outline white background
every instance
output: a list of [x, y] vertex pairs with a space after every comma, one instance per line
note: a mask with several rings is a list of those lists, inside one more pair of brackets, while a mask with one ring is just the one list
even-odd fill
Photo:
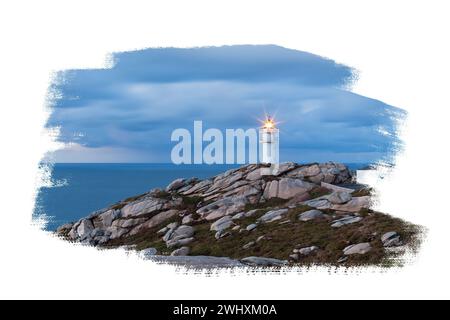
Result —
[[[450, 27], [448, 1], [220, 1], [52, 1], [1, 1], [0, 8], [1, 150], [0, 297], [7, 298], [215, 298], [219, 299], [230, 298], [449, 298], [450, 271], [448, 187], [449, 173], [448, 157], [449, 117], [449, 60], [448, 31]], [[167, 266], [156, 266], [118, 251], [100, 252], [95, 249], [73, 246], [54, 238], [31, 225], [31, 215], [38, 176], [37, 165], [44, 152], [52, 147], [51, 139], [42, 128], [49, 111], [45, 109], [46, 93], [52, 71], [68, 68], [104, 67], [106, 54], [113, 51], [166, 46], [186, 47], [225, 44], [275, 44], [319, 54], [357, 68], [360, 72], [360, 80], [353, 91], [410, 111], [408, 121], [402, 134], [407, 148], [398, 160], [397, 170], [380, 184], [380, 209], [428, 228], [428, 235], [420, 253], [412, 264], [397, 270], [363, 270], [347, 272], [320, 268], [314, 271], [290, 272], [283, 274], [245, 274], [217, 273], [212, 276], [185, 274]]]

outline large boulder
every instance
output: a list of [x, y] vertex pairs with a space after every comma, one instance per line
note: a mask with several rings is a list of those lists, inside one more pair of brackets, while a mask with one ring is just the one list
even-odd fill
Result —
[[269, 211], [259, 218], [258, 221], [265, 223], [272, 222], [278, 220], [279, 220], [283, 217], [288, 213], [288, 209], [280, 209], [276, 210], [273, 210]]
[[265, 187], [265, 189], [263, 195], [265, 199], [268, 199], [278, 197], [278, 182], [277, 180], [273, 180], [273, 181], [268, 182]]
[[79, 238], [82, 239], [83, 239], [89, 236], [90, 234], [94, 229], [94, 227], [90, 219], [82, 219], [80, 223], [76, 230]]
[[298, 179], [286, 178], [282, 178], [278, 184], [278, 191], [277, 198], [288, 199], [292, 198], [297, 195], [306, 193], [314, 188], [314, 184]]
[[327, 217], [320, 210], [312, 209], [314, 210], [309, 210], [299, 214], [298, 218], [299, 220], [304, 222], [322, 218]]
[[119, 210], [110, 209], [98, 215], [98, 217], [101, 222], [102, 227], [105, 228], [110, 227], [112, 224], [114, 220], [118, 219], [121, 215], [121, 211]]
[[191, 226], [181, 225], [175, 230], [170, 238], [170, 240], [176, 240], [186, 238], [188, 238], [195, 234], [193, 233], [195, 232], [193, 227]]
[[135, 202], [130, 203], [126, 205], [121, 209], [123, 217], [138, 216], [139, 215], [151, 213], [160, 210], [164, 209], [165, 205], [167, 204], [168, 200], [159, 198], [148, 198], [143, 200]]
[[229, 216], [225, 216], [223, 217], [211, 224], [210, 230], [213, 231], [222, 231], [227, 229], [234, 225], [234, 224], [231, 217]]

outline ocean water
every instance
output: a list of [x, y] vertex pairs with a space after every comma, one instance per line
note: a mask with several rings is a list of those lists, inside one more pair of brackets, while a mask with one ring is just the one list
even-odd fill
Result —
[[[92, 212], [108, 206], [126, 198], [137, 195], [158, 187], [163, 188], [175, 179], [197, 177], [201, 179], [210, 177], [232, 168], [238, 167], [238, 165], [184, 165], [162, 164], [112, 164], [60, 163], [54, 165], [51, 177], [52, 182], [51, 186], [40, 188], [37, 196], [34, 217], [45, 214], [48, 222], [46, 230], [55, 230], [58, 226], [68, 222], [75, 221], [88, 215]], [[367, 164], [347, 164], [350, 168], [355, 169], [365, 166]]]

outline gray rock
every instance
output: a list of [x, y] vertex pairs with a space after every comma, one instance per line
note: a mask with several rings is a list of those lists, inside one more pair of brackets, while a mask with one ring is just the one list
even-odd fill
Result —
[[294, 254], [289, 255], [290, 258], [294, 260], [298, 260], [299, 259], [299, 255], [296, 253], [292, 253]]
[[169, 191], [174, 191], [179, 189], [185, 185], [186, 180], [182, 178], [180, 178], [173, 181], [166, 187], [166, 191], [171, 192]]
[[347, 192], [336, 191], [334, 192], [328, 196], [328, 200], [333, 204], [343, 204], [349, 202], [352, 198], [351, 194]]
[[307, 247], [299, 249], [298, 248], [298, 253], [302, 255], [306, 256], [318, 250], [318, 247], [314, 246], [309, 246], [311, 247]]
[[235, 197], [229, 197], [218, 200], [212, 203], [202, 207], [197, 210], [197, 213], [207, 220], [215, 220], [222, 217], [226, 215], [230, 215], [242, 211], [245, 207], [249, 200], [245, 197], [237, 196]]
[[190, 248], [188, 247], [181, 247], [181, 248], [174, 250], [171, 254], [171, 256], [187, 256], [189, 253], [190, 252]]
[[103, 227], [106, 228], [111, 226], [114, 220], [118, 219], [121, 215], [121, 211], [120, 210], [116, 210], [110, 209], [112, 210], [107, 210], [107, 211], [103, 213], [98, 216], [99, 217]]
[[314, 186], [314, 184], [298, 179], [288, 178], [282, 178], [278, 184], [278, 192], [277, 197], [284, 199], [289, 199], [297, 195], [306, 193], [311, 190]]
[[179, 223], [177, 222], [173, 222], [169, 224], [166, 226], [168, 229], [174, 229], [178, 227]]
[[369, 252], [372, 249], [370, 243], [366, 243], [368, 242], [364, 243], [361, 243], [353, 245], [351, 245], [343, 249], [343, 252], [345, 256], [356, 254], [365, 254]]
[[175, 228], [168, 228], [167, 232], [164, 235], [162, 239], [166, 242], [169, 241], [172, 236], [173, 232], [174, 232]]
[[315, 164], [311, 164], [313, 165], [305, 165], [293, 170], [286, 175], [290, 177], [300, 178], [309, 177], [318, 175], [321, 171], [319, 165]]
[[246, 179], [252, 181], [254, 181], [260, 179], [262, 175], [261, 176], [261, 172], [262, 168], [258, 168], [254, 170], [247, 174]]
[[247, 249], [253, 246], [255, 243], [256, 242], [252, 241], [248, 243], [243, 246], [242, 249]]
[[343, 256], [339, 258], [337, 262], [339, 263], [343, 263], [347, 261], [348, 260], [348, 256]]
[[153, 248], [146, 248], [148, 249], [144, 249], [139, 252], [139, 253], [143, 258], [147, 258], [151, 256], [153, 256], [157, 254], [157, 249]]
[[256, 241], [257, 242], [259, 242], [267, 238], [263, 235], [261, 236], [259, 236]]
[[144, 230], [152, 228], [175, 216], [179, 214], [179, 211], [174, 209], [170, 209], [172, 210], [163, 211], [155, 215], [151, 218], [145, 222], [136, 226], [130, 231], [130, 235], [134, 235]]
[[278, 196], [278, 181], [276, 180], [275, 180], [268, 182], [266, 185], [263, 195], [264, 198], [267, 199], [273, 198]]
[[258, 257], [250, 256], [252, 257], [247, 257], [240, 260], [242, 263], [253, 266], [263, 266], [267, 267], [272, 266], [283, 266], [287, 264], [287, 261], [283, 260], [274, 259], [272, 258]]
[[251, 210], [247, 212], [244, 213], [244, 217], [248, 218], [253, 216], [260, 210], [256, 209], [252, 209], [254, 210]]
[[229, 232], [221, 231], [217, 231], [215, 234], [215, 239], [217, 239], [218, 241], [218, 239], [226, 237], [231, 235], [231, 233]]
[[157, 231], [157, 234], [164, 234], [170, 229], [167, 227], [165, 227]]
[[344, 204], [332, 204], [330, 208], [334, 210], [340, 211], [351, 212], [357, 212], [361, 210], [363, 208], [369, 208], [370, 206], [370, 196], [363, 196], [361, 197], [354, 197], [349, 201]]
[[245, 212], [243, 211], [244, 212], [240, 212], [236, 214], [231, 217], [232, 220], [237, 220], [242, 218], [245, 217]]
[[273, 210], [269, 211], [259, 218], [258, 221], [266, 223], [271, 222], [278, 220], [280, 220], [288, 211], [288, 209], [279, 209], [277, 210]]
[[188, 224], [192, 222], [193, 222], [194, 218], [193, 220], [192, 214], [191, 214], [184, 216], [182, 220], [182, 224]]
[[284, 162], [286, 163], [281, 163], [277, 165], [275, 165], [275, 169], [273, 173], [274, 176], [279, 176], [293, 169], [294, 169], [296, 164], [292, 162]]
[[141, 224], [147, 220], [143, 218], [138, 218], [136, 219], [124, 219], [116, 220], [111, 224], [114, 226], [122, 228], [130, 228], [135, 226]]
[[331, 184], [323, 182], [321, 182], [321, 187], [323, 187], [330, 190], [340, 192], [346, 192], [350, 194], [355, 190], [348, 188]]
[[114, 226], [111, 226], [111, 227], [106, 230], [110, 232], [111, 232], [110, 237], [110, 239], [115, 239], [120, 238], [126, 234], [128, 233], [128, 229], [123, 228]]
[[149, 198], [130, 203], [124, 206], [121, 210], [123, 217], [138, 216], [138, 215], [151, 213], [155, 211], [164, 209], [166, 204], [168, 203], [168, 200], [159, 198]]
[[223, 175], [217, 176], [213, 184], [208, 191], [209, 192], [220, 190], [230, 186], [235, 182], [241, 179], [242, 179], [243, 175], [241, 172], [234, 173], [237, 169], [233, 169], [231, 170], [235, 170], [231, 172], [234, 174], [226, 174], [230, 171], [228, 171]]
[[384, 247], [394, 247], [403, 245], [402, 240], [401, 242], [400, 236], [397, 232], [391, 231], [392, 232], [388, 232], [382, 235], [381, 240], [383, 244]]
[[342, 227], [342, 226], [359, 222], [363, 219], [362, 217], [352, 216], [346, 216], [342, 218], [337, 220], [332, 221], [331, 227], [336, 228]]
[[189, 244], [193, 242], [194, 240], [194, 238], [192, 237], [188, 238], [176, 239], [168, 240], [170, 241], [166, 242], [166, 246], [169, 248], [180, 246], [184, 246]]
[[256, 228], [258, 226], [255, 224], [251, 224], [247, 226], [246, 229], [248, 231], [250, 231]]
[[80, 239], [83, 239], [89, 236], [89, 235], [94, 229], [94, 227], [91, 221], [87, 219], [82, 219], [77, 229], [77, 233]]
[[207, 268], [236, 267], [241, 267], [245, 265], [236, 260], [226, 257], [202, 256], [154, 256], [152, 257], [148, 257], [152, 260], [159, 263], [163, 263], [181, 266], [184, 266], [190, 268]]
[[194, 228], [191, 226], [181, 225], [175, 230], [170, 238], [172, 240], [177, 240], [185, 238], [188, 238], [194, 235]]
[[331, 204], [326, 197], [321, 197], [303, 202], [304, 205], [307, 205], [314, 208], [322, 210], [331, 208]]
[[299, 220], [304, 222], [313, 220], [318, 219], [324, 218], [325, 216], [321, 211], [313, 209], [314, 210], [309, 210], [298, 215], [298, 218]]
[[222, 231], [229, 228], [234, 225], [234, 224], [230, 216], [225, 216], [223, 217], [211, 224], [210, 230], [213, 231]]
[[182, 193], [186, 195], [187, 195], [199, 192], [203, 192], [204, 191], [211, 186], [212, 182], [212, 180], [210, 179], [205, 179], [207, 180], [203, 180], [197, 183], [187, 190]]
[[95, 238], [104, 236], [105, 233], [104, 230], [99, 228], [95, 228], [90, 234], [91, 239], [92, 238]]
[[238, 196], [248, 198], [262, 194], [261, 193], [261, 191], [257, 188], [253, 186], [249, 185], [244, 185], [237, 188], [233, 189], [229, 191], [224, 194], [224, 197], [234, 196]]

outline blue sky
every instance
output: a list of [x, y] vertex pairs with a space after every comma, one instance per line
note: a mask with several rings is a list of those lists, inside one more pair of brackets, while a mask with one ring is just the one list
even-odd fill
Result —
[[280, 124], [280, 157], [282, 161], [312, 162], [317, 161], [368, 162], [389, 158], [398, 148], [399, 142], [395, 134], [396, 120], [405, 117], [404, 111], [379, 101], [352, 93], [347, 89], [355, 79], [355, 71], [349, 67], [313, 54], [272, 45], [207, 47], [186, 49], [168, 48], [149, 49], [113, 54], [114, 66], [110, 69], [71, 70], [58, 73], [56, 80], [50, 88], [60, 96], [52, 103], [53, 111], [48, 122], [49, 127], [59, 126], [61, 134], [60, 141], [72, 143], [71, 147], [54, 153], [55, 162], [170, 162], [170, 152], [175, 143], [170, 141], [171, 132], [178, 127], [192, 130], [193, 120], [202, 120], [204, 128], [250, 128], [259, 126], [257, 119], [264, 117], [264, 113], [275, 114]]

